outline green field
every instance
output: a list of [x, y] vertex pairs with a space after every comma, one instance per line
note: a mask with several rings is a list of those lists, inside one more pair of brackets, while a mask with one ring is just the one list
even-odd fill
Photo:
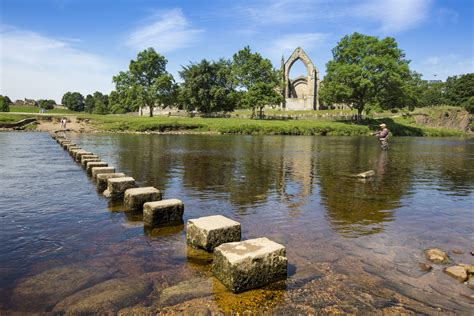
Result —
[[[378, 125], [383, 122], [387, 124], [393, 136], [467, 136], [462, 132], [457, 130], [437, 128], [416, 125], [410, 116], [387, 116], [369, 119], [360, 124], [348, 121], [335, 121], [302, 117], [297, 120], [262, 120], [236, 117], [228, 118], [201, 118], [156, 116], [152, 118], [129, 115], [96, 115], [74, 112], [65, 110], [57, 114], [73, 115], [81, 119], [86, 119], [96, 130], [116, 132], [190, 132], [203, 133], [207, 132], [225, 134], [266, 135], [323, 135], [344, 136], [367, 135], [376, 130]], [[29, 117], [36, 117], [40, 119], [45, 116], [32, 111], [30, 115], [9, 113], [0, 113], [0, 122], [13, 122]], [[433, 112], [438, 110], [430, 108], [415, 111], [427, 111], [434, 116]], [[341, 110], [325, 111], [330, 114], [339, 114]], [[445, 111], [449, 108], [441, 108], [437, 111]], [[293, 111], [306, 113], [308, 111]], [[53, 109], [50, 114], [55, 114]], [[246, 112], [240, 110], [241, 114]], [[29, 107], [36, 110], [37, 108]], [[23, 109], [28, 107], [20, 107]]]
[[[10, 112], [32, 113], [39, 114], [40, 108], [35, 106], [10, 106]], [[45, 110], [45, 114], [78, 114], [78, 112], [71, 111], [67, 109], [55, 109], [57, 108], [49, 110]]]

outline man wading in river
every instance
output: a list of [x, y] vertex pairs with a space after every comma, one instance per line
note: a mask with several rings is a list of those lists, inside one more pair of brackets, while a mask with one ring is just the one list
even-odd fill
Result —
[[377, 132], [371, 134], [378, 137], [382, 150], [388, 150], [389, 147], [388, 142], [389, 131], [386, 126], [387, 125], [383, 123], [379, 125], [380, 130]]

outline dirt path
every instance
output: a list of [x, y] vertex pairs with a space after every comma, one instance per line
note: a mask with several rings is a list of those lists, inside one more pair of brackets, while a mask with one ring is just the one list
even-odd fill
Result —
[[[66, 127], [66, 131], [76, 132], [80, 133], [89, 132], [93, 131], [93, 128], [88, 124], [83, 121], [78, 121], [76, 116], [67, 116], [68, 121]], [[54, 117], [51, 121], [47, 120], [38, 120], [39, 125], [37, 126], [36, 130], [41, 131], [49, 132], [53, 132], [62, 130], [60, 121], [62, 117], [58, 116], [59, 117]]]

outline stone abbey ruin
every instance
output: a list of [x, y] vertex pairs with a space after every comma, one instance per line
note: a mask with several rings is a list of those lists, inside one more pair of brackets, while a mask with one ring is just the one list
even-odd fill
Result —
[[[282, 66], [283, 81], [285, 85], [284, 94], [284, 101], [281, 106], [282, 109], [291, 110], [319, 110], [318, 91], [320, 82], [318, 69], [314, 65], [311, 60], [302, 48], [298, 46], [285, 63], [282, 57]], [[298, 59], [302, 62], [306, 68], [307, 74], [299, 76], [293, 79], [289, 78], [290, 71], [292, 67]]]

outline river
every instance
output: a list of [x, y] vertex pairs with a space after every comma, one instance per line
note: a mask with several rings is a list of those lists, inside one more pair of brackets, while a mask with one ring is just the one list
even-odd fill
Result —
[[[185, 203], [184, 223], [191, 218], [221, 214], [242, 223], [242, 239], [267, 237], [286, 246], [289, 264], [288, 281], [237, 295], [228, 292], [212, 277], [211, 256], [186, 246], [184, 226], [150, 230], [144, 228], [140, 215], [124, 212], [122, 205], [112, 204], [97, 192], [93, 181], [47, 133], [0, 133], [0, 312], [27, 311], [51, 311], [57, 301], [21, 303], [26, 294], [21, 286], [31, 278], [47, 271], [64, 267], [79, 267], [104, 272], [104, 279], [123, 278], [145, 279], [153, 285], [148, 294], [132, 304], [141, 307], [175, 311], [192, 306], [205, 306], [213, 311], [334, 312], [405, 311], [427, 313], [440, 312], [467, 313], [472, 306], [472, 290], [442, 272], [445, 266], [434, 264], [431, 272], [420, 271], [419, 263], [428, 263], [422, 251], [431, 247], [441, 248], [450, 254], [452, 262], [473, 264], [474, 169], [474, 140], [461, 138], [392, 138], [390, 152], [382, 152], [374, 138], [354, 137], [187, 135], [73, 134], [68, 136], [82, 147], [97, 154], [117, 170], [135, 178], [139, 185], [160, 188], [166, 198], [179, 198]], [[203, 290], [175, 296], [173, 300], [162, 301], [167, 289], [180, 286], [194, 279], [203, 280]], [[372, 169], [377, 173], [373, 179], [361, 180], [351, 176]], [[49, 296], [57, 294], [50, 288]]]

